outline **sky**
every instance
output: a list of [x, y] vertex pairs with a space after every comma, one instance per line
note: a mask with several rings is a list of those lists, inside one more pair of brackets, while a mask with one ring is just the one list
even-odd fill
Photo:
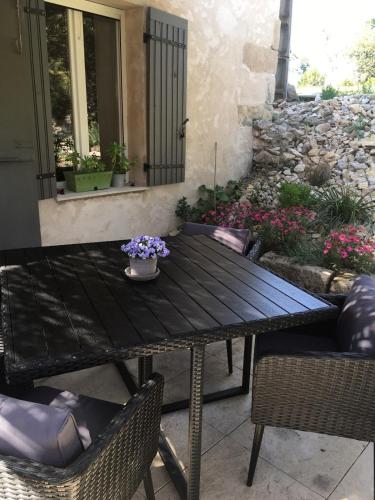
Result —
[[355, 67], [348, 57], [347, 54], [360, 35], [367, 20], [375, 17], [375, 0], [293, 0], [293, 12], [291, 41], [290, 82], [295, 85], [300, 77], [295, 70], [298, 64], [294, 56], [300, 59], [305, 59], [309, 62], [311, 67], [315, 67], [326, 75], [326, 83], [336, 85], [346, 79], [355, 79]]

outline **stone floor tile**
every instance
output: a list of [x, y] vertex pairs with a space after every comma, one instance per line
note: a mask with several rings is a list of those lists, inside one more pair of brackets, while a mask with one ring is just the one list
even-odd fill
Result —
[[228, 434], [249, 418], [251, 406], [251, 394], [244, 396], [238, 396], [211, 403], [204, 405], [203, 412], [203, 417], [204, 421], [224, 434]]
[[[188, 410], [182, 410], [180, 411], [162, 416], [162, 422], [161, 426], [166, 436], [171, 447], [184, 466], [188, 466], [188, 419], [189, 417]], [[202, 454], [208, 450], [226, 436], [203, 420], [202, 433]]]
[[252, 488], [248, 488], [246, 484], [249, 455], [248, 451], [228, 436], [205, 454], [202, 459], [201, 492], [202, 500], [224, 499], [229, 500], [272, 500], [321, 500], [321, 497], [271, 465], [267, 461], [260, 459]]
[[[307, 487], [323, 496], [327, 497], [333, 490], [346, 472], [364, 449], [365, 443], [353, 440], [320, 434], [296, 431], [280, 428], [266, 427], [260, 452], [260, 456]], [[250, 449], [252, 444], [253, 435], [255, 426], [248, 420], [230, 434], [231, 438]]]
[[66, 390], [122, 404], [126, 402], [130, 397], [125, 385], [114, 364], [108, 364], [100, 366], [46, 378], [35, 381], [35, 385], [48, 385], [59, 389]]
[[332, 494], [329, 496], [329, 500], [374, 500], [374, 469], [373, 446], [371, 442], [359, 457], [352, 467], [344, 477]]

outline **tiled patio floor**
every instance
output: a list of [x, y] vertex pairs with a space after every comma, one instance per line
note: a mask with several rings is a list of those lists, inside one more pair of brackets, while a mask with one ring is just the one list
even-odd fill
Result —
[[[240, 500], [244, 499], [265, 500], [316, 500], [324, 498], [331, 500], [373, 500], [373, 448], [368, 443], [339, 438], [274, 428], [266, 428], [253, 487], [247, 489], [246, 480], [253, 430], [250, 418], [251, 397], [241, 396], [205, 405], [204, 412], [201, 489], [203, 500]], [[41, 382], [113, 401], [124, 402], [129, 396], [114, 366], [108, 365], [48, 379]], [[224, 343], [214, 344], [208, 347], [206, 361], [205, 390], [210, 391], [241, 383], [242, 340], [234, 343], [234, 358], [235, 370], [232, 376], [227, 376], [226, 353]], [[182, 351], [155, 357], [155, 370], [165, 375], [165, 400], [187, 396], [189, 377], [189, 353]], [[186, 410], [162, 417], [162, 425], [183, 466], [187, 464], [187, 442], [188, 414]], [[152, 471], [157, 500], [171, 500], [179, 499], [158, 455], [153, 464]], [[142, 486], [134, 498], [139, 499], [144, 498]], [[134, 368], [137, 363], [130, 362]]]

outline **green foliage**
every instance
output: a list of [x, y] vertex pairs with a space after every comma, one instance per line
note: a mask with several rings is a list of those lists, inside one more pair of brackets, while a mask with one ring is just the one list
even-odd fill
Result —
[[238, 181], [230, 180], [225, 187], [217, 185], [216, 186], [215, 190], [207, 187], [206, 185], [201, 185], [198, 189], [199, 198], [195, 206], [191, 206], [187, 201], [186, 197], [183, 197], [178, 201], [175, 213], [182, 221], [197, 222], [202, 222], [202, 215], [210, 210], [214, 209], [215, 205], [222, 204], [226, 205], [237, 201], [241, 198], [243, 191], [243, 181]]
[[312, 238], [312, 236], [307, 234], [308, 235], [303, 235], [297, 240], [293, 246], [286, 247], [285, 250], [286, 255], [293, 258], [298, 264], [303, 265], [310, 264], [308, 265], [322, 266], [324, 261], [323, 250], [323, 241]]
[[372, 78], [369, 78], [361, 84], [361, 89], [362, 93], [367, 94], [371, 94], [375, 92], [375, 77], [370, 77]]
[[127, 148], [126, 144], [120, 144], [116, 142], [113, 142], [108, 149], [108, 153], [110, 157], [111, 162], [111, 166], [114, 173], [119, 174], [123, 174], [127, 172], [136, 165], [137, 159], [136, 157], [130, 160], [127, 156]]
[[91, 148], [99, 144], [100, 144], [99, 126], [97, 122], [98, 121], [91, 121], [89, 124], [89, 147]]
[[325, 100], [333, 99], [333, 98], [338, 96], [340, 92], [331, 85], [328, 85], [322, 89], [321, 96], [322, 99]]
[[374, 18], [368, 22], [363, 34], [349, 55], [355, 60], [360, 80], [364, 82], [370, 78], [375, 78], [375, 37]]
[[66, 161], [70, 163], [73, 168], [74, 171], [77, 171], [79, 168], [80, 163], [81, 159], [79, 153], [75, 150], [74, 150], [66, 156]]
[[340, 187], [330, 186], [317, 193], [318, 211], [319, 217], [322, 223], [330, 228], [345, 224], [371, 224], [372, 218], [375, 208], [375, 203], [368, 194], [360, 196], [353, 191], [347, 186]]
[[279, 192], [279, 203], [280, 207], [285, 208], [296, 206], [302, 206], [308, 208], [313, 208], [316, 202], [311, 189], [308, 185], [298, 183], [288, 182], [284, 182], [281, 186]]
[[347, 129], [348, 132], [353, 134], [354, 135], [358, 138], [363, 138], [364, 136], [364, 132], [365, 126], [369, 124], [368, 123], [362, 116], [354, 121], [353, 122]]
[[106, 169], [106, 165], [102, 162], [100, 158], [94, 155], [90, 156], [91, 155], [87, 155], [82, 158], [81, 157], [80, 166], [78, 173], [98, 172], [105, 171]]
[[300, 87], [315, 86], [323, 86], [325, 82], [325, 77], [320, 71], [315, 68], [310, 68], [312, 69], [307, 69], [302, 75], [298, 83], [299, 88]]

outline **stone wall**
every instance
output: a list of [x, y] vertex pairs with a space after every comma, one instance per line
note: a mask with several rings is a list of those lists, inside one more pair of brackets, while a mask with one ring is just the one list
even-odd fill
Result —
[[272, 205], [275, 201], [277, 188], [284, 181], [300, 181], [314, 184], [325, 179], [327, 184], [340, 185], [349, 185], [360, 194], [369, 193], [375, 194], [375, 95], [341, 97], [326, 101], [320, 101], [293, 103], [282, 102], [275, 105], [272, 120], [255, 120], [253, 125], [254, 145], [253, 171], [250, 190], [254, 188], [257, 193], [261, 193], [264, 202]]
[[[152, 6], [185, 18], [189, 21], [188, 54], [187, 115], [190, 119], [187, 129], [186, 179], [184, 183], [147, 189], [143, 192], [57, 203], [54, 199], [41, 201], [39, 206], [42, 240], [43, 245], [61, 244], [127, 238], [140, 233], [165, 234], [175, 228], [177, 223], [174, 213], [177, 200], [186, 195], [190, 201], [195, 201], [199, 185], [204, 184], [212, 185], [214, 168], [214, 142], [218, 141], [217, 182], [224, 185], [228, 179], [236, 179], [248, 173], [252, 158], [252, 132], [251, 127], [253, 118], [270, 117], [272, 113], [279, 29], [279, 0], [208, 0], [136, 0], [129, 2], [122, 0], [104, 0], [100, 2], [129, 11]], [[134, 126], [143, 110], [134, 105], [134, 97], [130, 87], [127, 94], [128, 104], [128, 129]], [[129, 151], [144, 159], [144, 145], [129, 134]], [[132, 34], [130, 42], [137, 36], [142, 46], [143, 29], [138, 29], [138, 35]], [[129, 67], [132, 75], [136, 69], [129, 61]], [[143, 176], [141, 171], [135, 177], [136, 182]], [[142, 86], [142, 79], [137, 79], [138, 84]]]

